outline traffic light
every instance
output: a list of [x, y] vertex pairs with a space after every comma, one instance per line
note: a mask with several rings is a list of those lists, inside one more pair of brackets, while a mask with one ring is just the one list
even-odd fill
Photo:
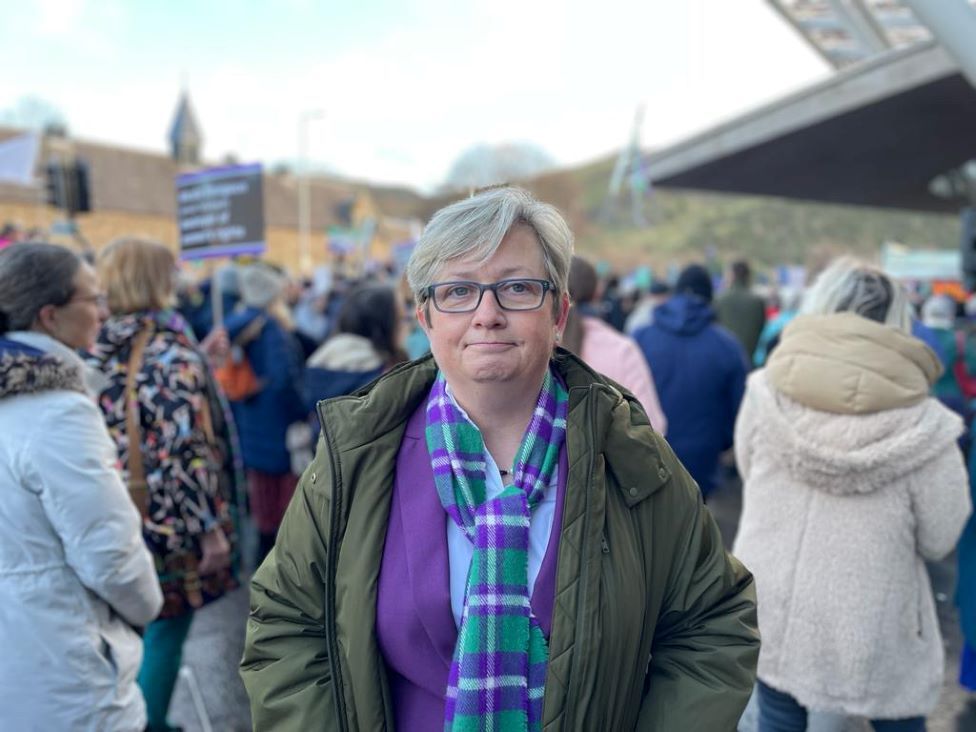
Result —
[[87, 212], [91, 210], [87, 166], [83, 161], [76, 161], [67, 164], [51, 161], [45, 168], [46, 179], [45, 183], [47, 203], [63, 211], [69, 215], [81, 212]]
[[55, 162], [47, 163], [45, 171], [46, 175], [46, 200], [48, 204], [56, 208], [63, 209], [66, 207], [67, 198], [66, 193], [66, 179], [63, 166]]
[[75, 194], [74, 199], [74, 207], [73, 212], [87, 212], [91, 211], [89, 190], [88, 169], [87, 164], [81, 161], [76, 161], [73, 172], [74, 190]]

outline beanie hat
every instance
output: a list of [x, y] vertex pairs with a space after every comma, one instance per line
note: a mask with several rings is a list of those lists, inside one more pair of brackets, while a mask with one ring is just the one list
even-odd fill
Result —
[[675, 294], [692, 294], [701, 298], [706, 302], [711, 302], [713, 294], [713, 289], [711, 277], [708, 272], [702, 265], [693, 264], [686, 267], [680, 274], [675, 286]]
[[246, 306], [261, 309], [265, 308], [273, 302], [283, 291], [286, 283], [284, 275], [272, 267], [260, 262], [241, 267], [239, 273], [239, 280], [241, 300]]

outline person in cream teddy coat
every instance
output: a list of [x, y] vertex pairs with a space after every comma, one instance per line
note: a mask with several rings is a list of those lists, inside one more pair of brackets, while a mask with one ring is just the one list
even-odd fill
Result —
[[805, 730], [807, 709], [869, 717], [877, 729], [924, 730], [924, 716], [937, 705], [944, 665], [943, 646], [925, 562], [942, 558], [953, 549], [971, 509], [965, 470], [956, 440], [963, 428], [960, 419], [928, 394], [942, 369], [934, 353], [910, 335], [910, 316], [905, 295], [884, 273], [851, 259], [841, 259], [826, 270], [806, 295], [800, 316], [788, 326], [767, 367], [751, 375], [736, 426], [735, 451], [743, 483], [744, 508], [733, 551], [756, 575], [762, 649], [758, 666], [760, 730]]

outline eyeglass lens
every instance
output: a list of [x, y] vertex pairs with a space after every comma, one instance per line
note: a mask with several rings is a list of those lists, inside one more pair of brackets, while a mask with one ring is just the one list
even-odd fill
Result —
[[439, 309], [450, 312], [459, 312], [477, 309], [484, 290], [493, 289], [500, 307], [511, 310], [520, 310], [533, 309], [540, 306], [545, 296], [545, 286], [543, 281], [513, 279], [487, 285], [471, 282], [454, 282], [437, 285], [433, 289], [435, 304]]

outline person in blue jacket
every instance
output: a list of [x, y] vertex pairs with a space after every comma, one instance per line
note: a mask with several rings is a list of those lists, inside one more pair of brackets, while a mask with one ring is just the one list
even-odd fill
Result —
[[[957, 546], [957, 575], [956, 600], [964, 641], [961, 657], [959, 676], [959, 684], [969, 691], [976, 692], [976, 518], [971, 514]], [[971, 496], [976, 502], [976, 451], [971, 448], [968, 457], [968, 471]], [[970, 426], [970, 436], [971, 444], [976, 444], [976, 422]]]
[[285, 276], [267, 263], [259, 262], [242, 267], [240, 271], [240, 307], [226, 318], [225, 325], [230, 342], [242, 348], [258, 380], [260, 389], [250, 396], [231, 403], [238, 428], [247, 482], [251, 513], [259, 533], [258, 563], [262, 560], [273, 545], [282, 517], [297, 484], [285, 435], [290, 425], [304, 420], [306, 414], [301, 394], [303, 359], [301, 347], [294, 337], [291, 319], [283, 300]]
[[191, 273], [182, 269], [177, 286], [177, 303], [176, 308], [188, 323], [197, 339], [202, 342], [214, 328], [214, 281], [218, 281], [223, 314], [230, 313], [237, 305], [239, 296], [238, 265], [232, 262], [218, 269], [213, 277], [198, 283], [194, 281]]
[[746, 354], [734, 335], [715, 323], [716, 316], [711, 306], [713, 288], [710, 276], [703, 266], [693, 264], [683, 269], [675, 286], [675, 294], [655, 310], [653, 323], [637, 331], [634, 336], [653, 372], [662, 407], [668, 421], [668, 443], [691, 474], [706, 497], [715, 486], [720, 454], [732, 446], [735, 420], [743, 393], [748, 370]]

